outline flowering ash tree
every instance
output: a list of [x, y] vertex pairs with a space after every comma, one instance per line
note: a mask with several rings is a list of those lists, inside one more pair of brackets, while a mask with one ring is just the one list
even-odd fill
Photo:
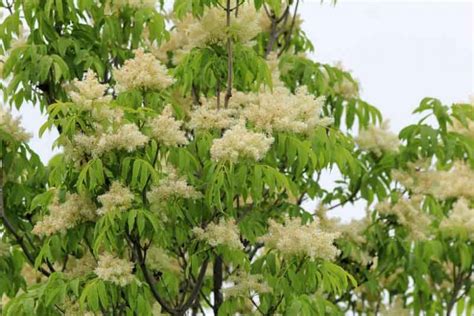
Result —
[[[315, 62], [305, 55], [314, 48], [303, 31], [297, 12], [299, 0], [176, 0], [172, 12], [165, 12], [164, 3], [151, 0], [20, 0], [1, 1], [3, 16], [0, 28], [4, 104], [0, 111], [0, 288], [2, 315], [239, 315], [342, 315], [350, 312], [362, 315], [462, 315], [471, 315], [474, 302], [473, 273], [474, 231], [474, 105], [466, 102], [447, 107], [438, 100], [426, 97], [415, 111], [425, 118], [393, 135], [377, 109], [359, 97], [357, 81], [344, 68]], [[40, 134], [51, 128], [59, 133], [55, 145], [63, 150], [44, 166], [28, 144], [29, 136], [9, 109], [35, 105], [48, 115]], [[337, 221], [329, 211], [359, 200], [367, 204], [367, 218], [346, 224]], [[319, 177], [332, 169], [341, 174], [333, 190], [322, 186]], [[308, 200], [317, 201], [316, 210], [301, 207]]]

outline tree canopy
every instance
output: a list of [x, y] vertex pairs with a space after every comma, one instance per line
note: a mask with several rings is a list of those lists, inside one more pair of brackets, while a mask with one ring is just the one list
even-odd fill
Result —
[[[2, 315], [237, 315], [343, 315], [349, 312], [359, 315], [471, 315], [474, 304], [473, 272], [474, 236], [474, 101], [445, 105], [439, 99], [426, 97], [414, 111], [424, 118], [394, 134], [378, 109], [359, 96], [359, 82], [343, 66], [320, 63], [307, 56], [314, 48], [302, 28], [298, 10], [300, 0], [175, 0], [171, 11], [166, 11], [164, 0], [4, 0], [0, 2], [4, 15], [0, 23], [1, 85], [5, 105], [0, 108], [0, 305]], [[29, 135], [7, 107], [38, 107], [48, 115], [40, 133], [53, 128], [60, 134], [54, 144], [63, 150], [45, 165], [28, 145]], [[330, 214], [332, 210], [358, 202], [365, 201], [367, 217], [345, 224]], [[319, 179], [333, 169], [341, 175], [333, 188], [325, 188]], [[317, 201], [317, 209], [305, 207], [305, 201]]]

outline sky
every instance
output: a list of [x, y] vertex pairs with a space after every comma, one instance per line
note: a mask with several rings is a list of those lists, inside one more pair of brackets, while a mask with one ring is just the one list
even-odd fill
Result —
[[[397, 132], [404, 126], [417, 120], [411, 113], [425, 96], [438, 98], [445, 104], [468, 100], [469, 96], [474, 94], [474, 1], [361, 1], [339, 0], [334, 7], [329, 1], [311, 1], [307, 0], [302, 2], [299, 11], [303, 20], [303, 28], [315, 46], [315, 51], [311, 56], [320, 62], [331, 63], [341, 61], [346, 68], [352, 70], [354, 76], [360, 81], [362, 89], [361, 97], [381, 110], [384, 117], [390, 120], [393, 131]], [[46, 163], [55, 152], [51, 148], [56, 135], [51, 132], [38, 139], [38, 130], [45, 120], [36, 107], [24, 106], [20, 111], [25, 127], [35, 136], [30, 144]], [[363, 206], [356, 204], [348, 217], [345, 208], [334, 211], [345, 218], [360, 217], [364, 214]], [[327, 174], [322, 181], [329, 187], [337, 174]], [[314, 207], [313, 203], [309, 203], [306, 207]]]

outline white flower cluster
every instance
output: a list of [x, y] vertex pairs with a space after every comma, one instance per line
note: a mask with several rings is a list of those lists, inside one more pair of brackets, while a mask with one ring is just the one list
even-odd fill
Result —
[[78, 258], [73, 256], [69, 256], [68, 261], [67, 259], [66, 267], [64, 271], [65, 275], [69, 278], [75, 278], [79, 277], [84, 276], [94, 271], [97, 265], [95, 258], [89, 253], [91, 252], [87, 252], [80, 258]]
[[192, 48], [215, 44], [223, 44], [229, 36], [235, 41], [245, 44], [247, 44], [260, 33], [262, 29], [260, 21], [264, 15], [263, 11], [257, 12], [253, 5], [244, 5], [239, 7], [239, 13], [236, 18], [233, 14], [228, 28], [226, 25], [226, 12], [222, 8], [214, 7], [206, 9], [201, 18], [196, 18], [189, 14], [182, 19], [174, 21], [174, 27], [170, 34], [170, 39], [158, 48], [154, 50], [154, 54], [163, 61], [167, 61], [169, 51], [176, 54], [174, 62], [179, 63], [180, 57], [188, 53]]
[[131, 207], [134, 198], [133, 194], [128, 187], [126, 187], [119, 182], [115, 180], [112, 184], [108, 192], [97, 197], [98, 201], [102, 204], [102, 207], [97, 210], [97, 215], [103, 215], [113, 211], [125, 211]]
[[352, 219], [349, 223], [345, 224], [342, 223], [338, 225], [338, 231], [346, 238], [358, 244], [366, 243], [366, 238], [363, 233], [367, 228], [369, 224], [369, 219], [366, 217], [358, 220]]
[[374, 153], [375, 155], [380, 156], [385, 152], [397, 152], [399, 148], [399, 140], [397, 135], [389, 131], [389, 125], [388, 121], [384, 121], [381, 126], [382, 127], [370, 126], [364, 130], [360, 131], [359, 136], [355, 139], [360, 148]]
[[69, 296], [65, 296], [65, 298], [60, 306], [60, 307], [64, 312], [64, 316], [95, 316], [97, 315], [92, 312], [84, 310], [84, 308], [81, 308], [81, 305], [77, 299], [73, 299]]
[[428, 235], [431, 222], [430, 217], [422, 211], [421, 206], [424, 197], [420, 195], [415, 195], [409, 198], [405, 198], [401, 197], [397, 202], [393, 204], [388, 201], [384, 201], [377, 204], [376, 209], [380, 215], [395, 215], [398, 223], [403, 226], [406, 227], [412, 239], [417, 240], [426, 239]]
[[114, 132], [101, 134], [97, 142], [97, 147], [92, 151], [98, 155], [114, 150], [114, 149], [123, 150], [130, 152], [142, 147], [148, 142], [148, 137], [142, 134], [138, 128], [135, 124], [124, 124], [115, 131]]
[[161, 90], [166, 88], [173, 84], [173, 79], [168, 74], [166, 67], [150, 53], [145, 53], [143, 49], [140, 48], [134, 51], [135, 57], [126, 61], [122, 67], [113, 71], [113, 75], [117, 83], [119, 89], [123, 90], [144, 89]]
[[282, 87], [275, 88], [273, 92], [262, 92], [258, 94], [256, 100], [243, 109], [243, 116], [253, 125], [258, 129], [269, 132], [276, 131], [287, 131], [297, 133], [304, 133], [312, 130], [317, 126], [325, 126], [333, 122], [327, 118], [320, 118], [321, 110], [324, 104], [324, 97], [315, 98], [313, 95], [309, 94], [306, 87], [302, 86], [297, 89], [296, 94], [292, 94], [288, 89]]
[[24, 279], [28, 286], [41, 283], [47, 280], [46, 276], [45, 276], [35, 268], [29, 264], [28, 263], [24, 263], [21, 271], [21, 275]]
[[214, 7], [207, 9], [201, 18], [188, 26], [188, 32], [190, 39], [189, 47], [203, 47], [203, 46], [215, 43], [224, 43], [230, 35], [234, 41], [238, 41], [242, 43], [247, 43], [255, 37], [262, 31], [258, 23], [258, 14], [252, 5], [240, 7], [238, 17], [232, 16], [229, 27], [226, 26], [226, 12], [222, 8]]
[[329, 218], [327, 215], [328, 210], [322, 204], [315, 213], [320, 222], [320, 227], [327, 231], [337, 231], [347, 239], [359, 244], [365, 243], [366, 239], [363, 233], [367, 227], [370, 223], [369, 217], [367, 216], [361, 219], [353, 219], [348, 223], [342, 223], [340, 218]]
[[[323, 230], [328, 231], [339, 232], [340, 234], [339, 238], [360, 245], [366, 243], [366, 238], [364, 234], [365, 231], [370, 224], [370, 217], [368, 211], [364, 218], [360, 219], [353, 219], [348, 223], [341, 222], [341, 218], [335, 217], [329, 218], [327, 215], [328, 210], [321, 204], [316, 211], [316, 216], [320, 221], [320, 225]], [[372, 257], [368, 252], [359, 247], [354, 247], [346, 254], [355, 262], [357, 262], [364, 266], [371, 262], [371, 269], [375, 269], [377, 258]]]
[[188, 184], [185, 177], [180, 177], [177, 172], [173, 167], [167, 166], [165, 171], [167, 175], [166, 177], [160, 180], [157, 186], [153, 186], [149, 192], [148, 191], [147, 197], [152, 204], [159, 204], [167, 201], [174, 198], [193, 199], [197, 199], [201, 197], [200, 192], [196, 191], [196, 189]]
[[152, 270], [177, 274], [181, 273], [181, 269], [177, 259], [168, 255], [165, 250], [159, 247], [153, 246], [148, 249], [146, 259], [147, 266]]
[[277, 86], [271, 91], [263, 90], [258, 93], [246, 93], [234, 91], [228, 109], [217, 109], [215, 98], [207, 100], [201, 100], [202, 106], [198, 107], [191, 113], [190, 128], [197, 129], [222, 129], [229, 128], [237, 124], [242, 120], [245, 120], [258, 130], [269, 132], [285, 132], [304, 133], [309, 132], [318, 126], [326, 126], [332, 123], [332, 119], [320, 116], [322, 108], [324, 105], [324, 97], [316, 98], [308, 92], [306, 87], [302, 86], [298, 88], [295, 94], [291, 93], [288, 89], [282, 86]]
[[172, 116], [173, 112], [172, 107], [169, 105], [165, 107], [160, 115], [149, 122], [149, 125], [151, 129], [151, 136], [159, 142], [167, 146], [172, 146], [185, 145], [189, 142], [186, 137], [185, 131], [181, 130], [181, 126], [183, 125], [183, 122], [177, 120]]
[[270, 148], [274, 140], [273, 137], [267, 137], [266, 134], [253, 132], [245, 128], [244, 124], [239, 124], [227, 130], [226, 130], [222, 138], [214, 140], [211, 149], [211, 156], [213, 160], [220, 161], [227, 161], [236, 162], [242, 159], [252, 159], [257, 161], [263, 159]]
[[31, 138], [31, 134], [27, 133], [24, 129], [20, 124], [20, 118], [13, 118], [11, 112], [3, 106], [0, 106], [0, 131], [5, 133], [11, 136], [15, 141], [20, 142], [27, 142]]
[[221, 218], [218, 224], [212, 222], [204, 229], [197, 227], [194, 228], [193, 231], [196, 236], [199, 240], [204, 240], [210, 245], [214, 247], [221, 245], [226, 246], [233, 249], [242, 249], [243, 245], [240, 240], [240, 234], [239, 229], [234, 219], [225, 220]]
[[193, 129], [198, 130], [225, 129], [230, 128], [238, 122], [238, 114], [237, 110], [232, 108], [224, 109], [218, 109], [210, 105], [212, 102], [206, 102], [202, 104], [204, 105], [198, 107], [191, 112], [191, 117], [188, 126]]
[[157, 0], [107, 0], [105, 3], [105, 7], [104, 12], [108, 15], [117, 14], [122, 11], [129, 8], [135, 10], [148, 8], [155, 9], [157, 4]]
[[461, 198], [454, 205], [451, 213], [448, 217], [443, 219], [440, 224], [440, 229], [447, 234], [453, 236], [459, 236], [457, 235], [465, 236], [474, 241], [474, 208], [469, 207], [469, 201]]
[[345, 99], [349, 99], [356, 98], [359, 96], [359, 90], [357, 84], [351, 81], [345, 77], [344, 76], [341, 82], [340, 82], [334, 87], [334, 91], [338, 94], [342, 95]]
[[[359, 95], [359, 84], [350, 80], [346, 77], [344, 76], [341, 81], [338, 81], [334, 88], [334, 91], [342, 96], [346, 99], [350, 99], [357, 98]], [[345, 69], [341, 62], [336, 62], [335, 67], [342, 71], [349, 72], [351, 72], [349, 70]]]
[[93, 157], [98, 157], [113, 150], [124, 150], [131, 152], [144, 146], [148, 141], [148, 137], [142, 134], [135, 124], [125, 124], [120, 126], [114, 131], [110, 131], [102, 133], [100, 132], [94, 135], [78, 134], [73, 137], [73, 144], [75, 147], [75, 157], [85, 153]]
[[270, 53], [267, 57], [267, 65], [272, 76], [272, 85], [274, 88], [278, 88], [285, 87], [285, 86], [281, 79], [281, 73], [279, 68], [279, 64], [278, 53], [276, 52], [270, 52]]
[[96, 210], [95, 206], [91, 200], [78, 194], [74, 193], [73, 194], [67, 193], [64, 204], [60, 202], [57, 196], [49, 206], [50, 214], [44, 217], [41, 221], [37, 222], [32, 231], [35, 235], [48, 236], [58, 232], [63, 232], [85, 221], [93, 221], [96, 217]]
[[430, 194], [441, 200], [455, 197], [474, 198], [474, 171], [467, 163], [457, 160], [449, 170], [429, 170], [429, 164], [422, 162], [409, 165], [410, 170], [406, 172], [396, 171], [392, 173], [392, 177], [417, 194]]
[[133, 268], [133, 263], [126, 259], [121, 259], [109, 253], [105, 253], [99, 256], [97, 267], [94, 271], [97, 276], [102, 280], [111, 282], [119, 286], [125, 286], [131, 283], [134, 279], [134, 275], [132, 274]]
[[234, 285], [223, 290], [224, 294], [228, 297], [247, 297], [252, 296], [256, 293], [261, 294], [273, 292], [271, 288], [265, 281], [263, 275], [257, 274], [250, 274], [246, 272], [240, 272], [229, 277], [228, 281], [234, 283]]
[[259, 238], [260, 242], [264, 243], [266, 248], [273, 248], [279, 251], [282, 255], [287, 256], [305, 255], [314, 260], [318, 258], [325, 260], [334, 260], [339, 251], [333, 244], [335, 239], [339, 236], [339, 232], [328, 232], [321, 230], [318, 219], [306, 225], [301, 224], [301, 218], [286, 218], [283, 224], [278, 223], [273, 220], [269, 220], [269, 228], [267, 234]]
[[[308, 92], [307, 87], [303, 86], [299, 87], [294, 94], [281, 83], [277, 60], [273, 54], [268, 62], [272, 73], [274, 86], [273, 90], [263, 89], [259, 93], [234, 91], [227, 108], [222, 108], [222, 103], [219, 107], [217, 96], [200, 100], [201, 105], [196, 107], [190, 114], [190, 120], [187, 125], [190, 129], [199, 130], [209, 130], [214, 129], [225, 130], [223, 137], [219, 139], [215, 139], [211, 148], [211, 155], [214, 160], [235, 161], [247, 158], [255, 160], [261, 160], [270, 148], [274, 139], [268, 135], [252, 131], [248, 127], [269, 134], [277, 132], [309, 133], [318, 126], [326, 126], [332, 123], [332, 119], [327, 117], [321, 117], [321, 112], [325, 102], [323, 97], [316, 98]], [[223, 92], [218, 99], [224, 100]]]
[[108, 88], [106, 84], [99, 84], [96, 74], [92, 70], [88, 70], [83, 80], [79, 80], [75, 79], [72, 83], [71, 89], [68, 91], [68, 95], [75, 104], [81, 107], [85, 110], [92, 110], [92, 105], [95, 103], [106, 103], [111, 102], [112, 96], [105, 94]]

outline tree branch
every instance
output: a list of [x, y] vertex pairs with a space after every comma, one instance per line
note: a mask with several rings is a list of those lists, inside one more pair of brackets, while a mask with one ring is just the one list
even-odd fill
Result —
[[173, 315], [178, 315], [177, 311], [170, 307], [159, 294], [156, 288], [156, 282], [154, 278], [150, 273], [147, 267], [145, 262], [145, 258], [143, 254], [139, 243], [135, 240], [125, 231], [125, 236], [131, 247], [135, 255], [133, 256], [136, 262], [142, 270], [145, 280], [149, 286], [153, 296], [156, 300], [161, 306], [164, 310], [164, 311]]
[[[227, 90], [224, 101], [224, 108], [228, 108], [229, 101], [232, 96], [233, 74], [233, 61], [232, 40], [229, 33], [227, 34], [228, 38], [227, 39]], [[227, 32], [229, 32], [231, 17], [231, 0], [227, 0], [226, 13], [226, 22]]]
[[179, 309], [179, 311], [184, 313], [187, 309], [191, 307], [199, 295], [204, 279], [208, 264], [210, 258], [206, 258], [202, 264], [196, 283], [188, 299]]
[[280, 57], [283, 53], [286, 49], [287, 50], [290, 45], [291, 38], [294, 28], [296, 20], [297, 12], [299, 4], [299, 0], [296, 0], [295, 8], [294, 11], [290, 28], [285, 39], [285, 43], [283, 47], [278, 54], [278, 57]]
[[290, 6], [288, 5], [285, 10], [280, 17], [276, 17], [274, 13], [270, 13], [265, 4], [264, 8], [268, 17], [270, 18], [271, 22], [271, 28], [269, 36], [269, 40], [266, 48], [264, 58], [265, 56], [266, 59], [273, 49], [273, 47], [280, 34], [280, 33], [277, 29], [279, 24], [283, 21], [285, 20], [285, 25], [286, 23], [286, 18], [288, 17], [289, 11]]
[[223, 264], [222, 257], [218, 255], [215, 259], [213, 269], [213, 287], [214, 299], [213, 310], [215, 315], [219, 315], [218, 314], [219, 309], [223, 302], [223, 296], [221, 291], [223, 282]]
[[450, 316], [453, 308], [454, 308], [454, 306], [458, 300], [458, 294], [462, 287], [463, 281], [463, 275], [462, 271], [459, 270], [457, 276], [455, 272], [455, 267], [453, 267], [453, 280], [454, 284], [452, 294], [450, 299], [447, 304], [446, 312], [446, 316]]

